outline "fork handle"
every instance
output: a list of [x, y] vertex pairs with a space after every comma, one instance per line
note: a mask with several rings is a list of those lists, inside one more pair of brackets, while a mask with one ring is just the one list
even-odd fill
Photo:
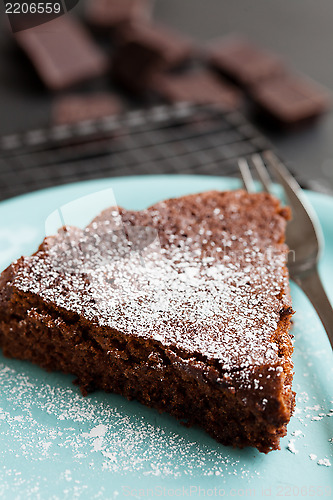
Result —
[[322, 284], [317, 268], [316, 268], [305, 275], [294, 277], [294, 281], [298, 284], [307, 296], [317, 312], [328, 336], [332, 348], [333, 350], [333, 309]]

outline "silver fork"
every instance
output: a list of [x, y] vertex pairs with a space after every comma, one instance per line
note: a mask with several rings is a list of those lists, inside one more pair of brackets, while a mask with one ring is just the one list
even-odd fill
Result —
[[[286, 237], [286, 243], [293, 252], [294, 260], [287, 263], [291, 279], [297, 283], [307, 296], [316, 310], [328, 336], [332, 348], [333, 350], [333, 309], [324, 289], [318, 271], [318, 263], [323, 246], [323, 238], [319, 222], [311, 207], [306, 200], [299, 185], [273, 152], [267, 150], [262, 156], [258, 154], [252, 156], [251, 160], [255, 168], [258, 177], [262, 184], [265, 191], [272, 192], [272, 182], [266, 166], [267, 165], [283, 188], [292, 212], [292, 220], [287, 224]], [[239, 161], [239, 166], [244, 186], [248, 192], [255, 192], [255, 186], [248, 161], [242, 157]]]

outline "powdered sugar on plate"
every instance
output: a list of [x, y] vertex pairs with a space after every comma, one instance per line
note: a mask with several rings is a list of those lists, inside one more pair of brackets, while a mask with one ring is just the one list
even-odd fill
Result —
[[318, 460], [317, 464], [323, 466], [330, 467], [331, 465], [331, 463], [329, 459], [327, 458], [322, 459]]
[[[24, 457], [38, 468], [48, 464], [57, 463], [64, 459], [71, 464], [74, 469], [79, 465], [94, 469], [98, 474], [106, 474], [110, 472], [125, 476], [130, 473], [140, 473], [142, 477], [151, 476], [176, 478], [183, 477], [195, 477], [213, 474], [225, 479], [229, 476], [236, 474], [244, 478], [259, 477], [259, 472], [252, 473], [240, 459], [234, 459], [228, 449], [207, 438], [210, 444], [204, 444], [188, 437], [189, 431], [180, 427], [172, 417], [165, 417], [170, 421], [167, 426], [158, 414], [135, 403], [126, 408], [126, 402], [121, 396], [112, 396], [99, 393], [84, 398], [72, 387], [50, 386], [0, 363], [0, 387], [7, 393], [7, 408], [0, 408], [0, 429], [4, 426], [12, 436], [12, 453]], [[66, 481], [70, 482], [72, 469], [68, 467], [63, 473]], [[29, 428], [29, 440], [23, 432], [22, 428]], [[201, 431], [193, 430], [194, 436]]]
[[[316, 348], [316, 338], [318, 334], [319, 318], [315, 318], [316, 322], [311, 321], [311, 312], [307, 309], [303, 315], [299, 316], [295, 315], [295, 321], [294, 330], [296, 334], [295, 350], [294, 357], [299, 358], [299, 368], [296, 370], [294, 388], [296, 392], [296, 407], [290, 425], [294, 429], [291, 433], [286, 449], [295, 455], [306, 455], [313, 463], [314, 467], [322, 466], [331, 467], [331, 462], [327, 457], [322, 458], [324, 453], [327, 453], [327, 442], [331, 441], [327, 435], [332, 425], [330, 419], [332, 412], [332, 402], [330, 398], [324, 396], [322, 388], [324, 379], [332, 380], [333, 370], [320, 370], [321, 365], [325, 357], [329, 358], [330, 352]], [[307, 325], [307, 333], [315, 345], [304, 350], [304, 325]], [[322, 439], [315, 439], [319, 434]], [[304, 374], [308, 375], [304, 380]]]

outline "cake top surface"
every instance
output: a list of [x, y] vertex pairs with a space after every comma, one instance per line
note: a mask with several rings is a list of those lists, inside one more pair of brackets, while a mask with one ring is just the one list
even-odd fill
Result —
[[281, 311], [289, 307], [288, 278], [285, 265], [287, 249], [283, 242], [287, 213], [276, 199], [265, 193], [248, 194], [241, 190], [228, 192], [211, 192], [186, 196], [161, 202], [145, 210], [137, 212], [114, 207], [105, 211], [84, 229], [63, 227], [56, 236], [46, 238], [35, 255], [21, 259], [13, 264], [15, 272], [12, 284], [19, 290], [39, 297], [52, 306], [79, 315], [100, 328], [108, 335], [111, 329], [126, 336], [149, 339], [196, 357], [217, 360], [225, 370], [261, 364], [276, 364], [278, 360], [278, 346], [272, 339], [279, 323]]

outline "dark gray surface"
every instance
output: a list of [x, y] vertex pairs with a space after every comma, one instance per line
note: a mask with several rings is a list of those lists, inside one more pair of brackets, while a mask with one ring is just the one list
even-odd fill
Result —
[[[244, 33], [252, 40], [285, 56], [293, 68], [306, 74], [333, 91], [333, 69], [332, 60], [333, 38], [333, 0], [250, 0], [155, 0], [155, 17], [192, 36], [200, 42], [232, 32]], [[14, 46], [6, 27], [6, 20], [1, 6], [0, 63], [0, 134], [44, 126], [48, 123], [52, 96], [42, 85], [28, 63]], [[270, 137], [281, 153], [304, 179], [312, 181], [314, 187], [324, 190], [328, 188], [333, 189], [333, 114], [329, 113], [316, 124], [302, 131], [285, 134], [277, 134], [266, 129], [266, 134]]]

